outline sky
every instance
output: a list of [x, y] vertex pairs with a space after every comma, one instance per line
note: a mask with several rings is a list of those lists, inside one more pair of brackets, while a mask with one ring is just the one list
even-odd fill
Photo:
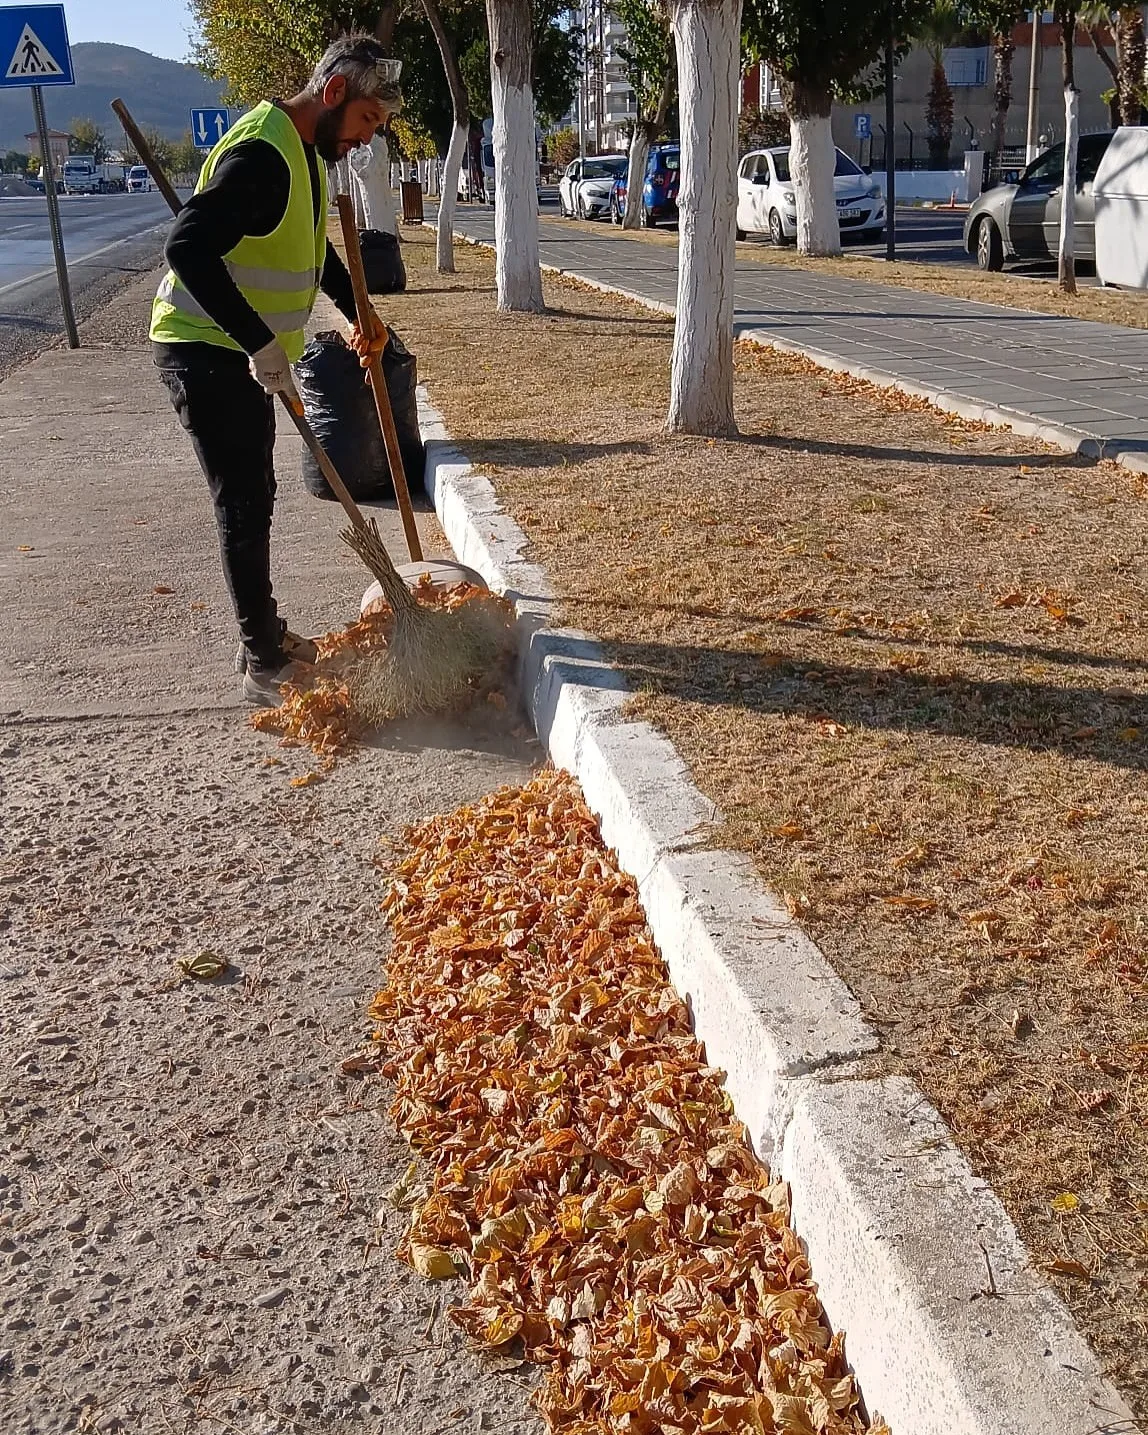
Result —
[[103, 41], [128, 45], [168, 59], [187, 60], [190, 47], [189, 34], [192, 24], [189, 6], [182, 0], [64, 0], [69, 39], [73, 44], [88, 41]]

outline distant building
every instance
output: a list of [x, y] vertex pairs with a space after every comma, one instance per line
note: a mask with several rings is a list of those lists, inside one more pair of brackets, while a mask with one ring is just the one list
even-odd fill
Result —
[[574, 14], [575, 28], [581, 38], [584, 60], [580, 94], [576, 115], [580, 112], [587, 152], [603, 153], [625, 149], [637, 114], [636, 96], [627, 78], [624, 62], [618, 50], [626, 44], [626, 28], [614, 13], [607, 0], [587, 0]]
[[[958, 168], [965, 150], [990, 148], [994, 107], [993, 51], [988, 43], [947, 48], [943, 53], [944, 68], [952, 91], [954, 115], [951, 155]], [[933, 69], [932, 57], [923, 47], [914, 47], [897, 67], [895, 154], [900, 167], [928, 167], [927, 105]], [[885, 161], [885, 99], [882, 93], [861, 104], [833, 106], [833, 132], [837, 145], [864, 163], [883, 168]], [[1047, 11], [1040, 33], [1038, 108], [1038, 131], [1043, 149], [1064, 137], [1064, 110], [1059, 29]], [[1076, 34], [1076, 79], [1080, 94], [1080, 120], [1083, 133], [1109, 127], [1109, 105], [1100, 97], [1112, 87], [1112, 80], [1084, 30]], [[1027, 128], [1027, 105], [1032, 44], [1032, 23], [1028, 21], [1015, 27], [1013, 37], [1016, 48], [1011, 69], [1012, 95], [1005, 125], [1004, 146], [1014, 158], [1024, 153]], [[741, 91], [742, 108], [783, 109], [780, 89], [767, 66], [758, 65], [744, 73]], [[872, 140], [857, 139], [854, 118], [858, 114], [869, 114]]]
[[[70, 136], [64, 132], [49, 130], [48, 136], [53, 174], [62, 174], [64, 163], [69, 153]], [[38, 134], [34, 132], [24, 136], [30, 155], [43, 159], [40, 149]]]

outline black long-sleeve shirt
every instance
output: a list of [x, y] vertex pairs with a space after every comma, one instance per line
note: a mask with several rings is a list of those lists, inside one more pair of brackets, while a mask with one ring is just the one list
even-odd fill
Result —
[[[245, 237], [271, 234], [283, 220], [289, 199], [291, 178], [287, 162], [275, 147], [262, 139], [239, 143], [220, 160], [209, 183], [187, 203], [174, 222], [164, 250], [167, 262], [186, 289], [216, 324], [250, 356], [273, 340], [274, 334], [242, 294], [226, 268], [223, 257]], [[319, 286], [352, 323], [356, 317], [353, 289], [348, 272], [337, 252], [328, 244]], [[188, 359], [188, 349], [212, 346], [161, 343], [154, 346], [159, 367], [177, 366]], [[304, 143], [311, 184], [314, 218], [318, 222], [319, 186], [318, 161], [314, 147]]]

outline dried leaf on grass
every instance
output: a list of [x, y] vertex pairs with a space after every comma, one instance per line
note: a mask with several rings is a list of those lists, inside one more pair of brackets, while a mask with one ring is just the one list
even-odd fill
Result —
[[634, 883], [614, 865], [571, 778], [549, 771], [522, 789], [506, 789], [410, 833], [411, 850], [394, 868], [384, 906], [395, 934], [387, 985], [372, 1007], [396, 1091], [392, 1113], [430, 1169], [432, 1180], [399, 1253], [435, 1279], [457, 1264], [469, 1277], [468, 1297], [451, 1315], [479, 1345], [495, 1350], [514, 1341], [547, 1371], [536, 1401], [552, 1431], [573, 1432], [818, 1432], [842, 1435], [866, 1429], [841, 1338], [826, 1327], [803, 1249], [788, 1222], [788, 1195], [753, 1154], [717, 1071], [709, 1067], [649, 935]]

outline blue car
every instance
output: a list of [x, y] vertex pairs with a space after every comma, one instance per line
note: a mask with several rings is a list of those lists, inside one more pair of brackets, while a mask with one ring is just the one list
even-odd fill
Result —
[[[676, 220], [678, 215], [678, 199], [680, 175], [680, 145], [676, 142], [655, 145], [650, 148], [643, 188], [641, 217], [644, 227], [654, 227], [662, 220]], [[610, 195], [610, 217], [615, 225], [622, 225], [627, 196], [627, 177], [624, 172], [615, 182]]]

